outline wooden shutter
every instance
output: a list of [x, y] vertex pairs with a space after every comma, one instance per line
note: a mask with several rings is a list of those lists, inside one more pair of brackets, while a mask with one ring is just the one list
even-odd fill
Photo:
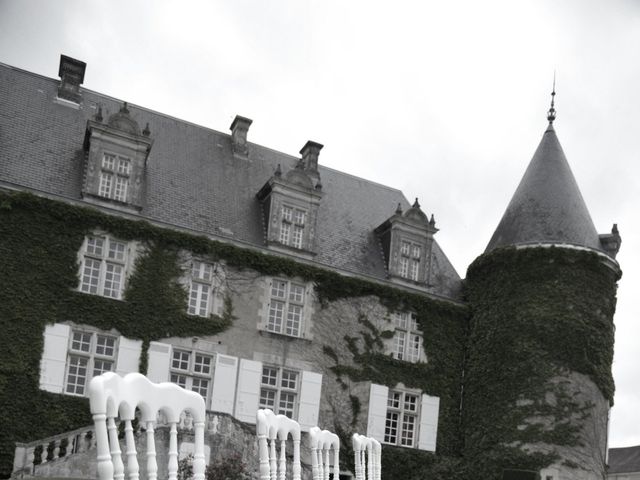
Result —
[[262, 363], [258, 361], [254, 361], [241, 358], [239, 366], [238, 384], [237, 391], [234, 415], [238, 420], [249, 423], [256, 424], [256, 415], [259, 403], [260, 389], [262, 370]]
[[139, 366], [142, 343], [140, 340], [132, 340], [122, 336], [120, 336], [118, 343], [118, 348], [116, 368], [116, 373], [123, 375], [130, 373], [139, 371]]
[[302, 431], [307, 431], [312, 427], [317, 426], [322, 385], [322, 374], [307, 371], [303, 371], [301, 377], [301, 385], [299, 401], [298, 420]]
[[47, 391], [55, 393], [62, 393], [65, 380], [65, 372], [70, 333], [71, 329], [68, 325], [60, 324], [46, 325], [44, 333], [44, 345], [40, 367], [40, 388]]
[[171, 345], [158, 342], [150, 342], [148, 353], [148, 362], [147, 377], [153, 382], [165, 382], [169, 381], [169, 372], [171, 357]]
[[385, 386], [375, 384], [371, 384], [370, 390], [368, 416], [367, 429], [367, 436], [372, 437], [381, 442], [383, 442], [385, 429], [388, 397], [389, 393], [389, 388]]
[[238, 365], [238, 357], [217, 354], [216, 359], [213, 383], [213, 388], [211, 402], [211, 410], [224, 413], [233, 414], [236, 386], [236, 381]]
[[434, 397], [423, 394], [421, 403], [420, 426], [418, 446], [419, 449], [435, 452], [436, 448], [437, 432], [439, 409], [439, 397]]

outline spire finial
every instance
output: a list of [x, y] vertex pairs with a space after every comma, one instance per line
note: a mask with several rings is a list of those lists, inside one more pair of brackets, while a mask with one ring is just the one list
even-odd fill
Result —
[[547, 117], [548, 120], [550, 125], [552, 124], [556, 117], [556, 111], [554, 107], [554, 102], [556, 93], [555, 90], [556, 73], [554, 70], [553, 84], [553, 88], [551, 94], [551, 104]]

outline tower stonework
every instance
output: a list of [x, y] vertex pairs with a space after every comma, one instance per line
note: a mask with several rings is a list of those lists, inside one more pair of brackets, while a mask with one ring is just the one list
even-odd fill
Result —
[[530, 164], [485, 252], [468, 268], [466, 292], [472, 312], [464, 391], [464, 453], [476, 478], [510, 478], [508, 474], [539, 475], [542, 480], [605, 479], [608, 414], [614, 391], [611, 369], [613, 354], [616, 283], [621, 273], [614, 256], [617, 251], [605, 247], [596, 231], [558, 140], [550, 118], [550, 123]]

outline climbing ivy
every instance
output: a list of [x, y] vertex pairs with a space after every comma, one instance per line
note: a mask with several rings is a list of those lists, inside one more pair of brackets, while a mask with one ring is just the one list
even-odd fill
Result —
[[[436, 300], [373, 282], [339, 275], [335, 272], [281, 257], [155, 226], [143, 221], [133, 220], [24, 193], [0, 193], [0, 327], [3, 333], [0, 337], [0, 410], [6, 418], [0, 437], [0, 476], [10, 475], [15, 442], [27, 442], [90, 424], [87, 400], [83, 398], [53, 394], [39, 389], [39, 364], [43, 347], [43, 332], [45, 325], [69, 320], [107, 330], [115, 329], [124, 336], [143, 340], [140, 370], [146, 372], [149, 341], [174, 336], [213, 335], [230, 326], [233, 320], [233, 306], [229, 298], [225, 299], [223, 315], [207, 318], [185, 315], [186, 295], [178, 280], [181, 276], [180, 255], [183, 251], [239, 269], [249, 269], [260, 274], [298, 277], [313, 284], [321, 305], [347, 297], [377, 296], [388, 308], [416, 310], [428, 347], [445, 353], [431, 359], [426, 368], [414, 367], [356, 347], [359, 363], [370, 362], [369, 370], [350, 373], [393, 386], [399, 380], [441, 397], [441, 434], [443, 454], [454, 454], [459, 446], [459, 427], [460, 373], [468, 309], [456, 304]], [[122, 301], [79, 293], [77, 255], [85, 236], [98, 228], [122, 240], [140, 242], [142, 253], [137, 260]], [[361, 317], [363, 328], [368, 331], [369, 348], [380, 342], [374, 327]], [[361, 408], [355, 396], [350, 404], [356, 416]]]
[[[615, 295], [618, 273], [593, 252], [552, 247], [548, 248], [502, 248], [480, 257], [468, 268], [466, 292], [472, 310], [464, 388], [464, 453], [477, 478], [499, 478], [503, 468], [540, 470], [559, 458], [553, 446], [581, 449], [595, 447], [586, 444], [580, 429], [588, 422], [597, 422], [591, 417], [594, 404], [580, 399], [570, 375], [574, 372], [588, 376], [604, 396], [601, 402], [613, 400], [614, 387], [611, 369], [613, 355]], [[551, 446], [543, 453], [526, 453], [521, 446], [535, 443]]]

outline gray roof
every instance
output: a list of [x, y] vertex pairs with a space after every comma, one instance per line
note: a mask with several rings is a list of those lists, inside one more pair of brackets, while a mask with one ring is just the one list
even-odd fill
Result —
[[502, 246], [535, 243], [559, 244], [564, 243], [597, 249], [601, 249], [600, 240], [590, 215], [557, 137], [553, 127], [550, 123], [519, 185], [487, 247], [486, 252]]
[[[298, 158], [250, 142], [248, 160], [234, 157], [231, 146], [231, 136], [129, 104], [130, 113], [142, 127], [149, 122], [153, 144], [147, 165], [146, 200], [139, 217], [158, 221], [266, 249], [264, 218], [256, 194], [281, 163], [284, 173], [296, 166]], [[0, 64], [0, 180], [67, 198], [80, 199], [84, 157], [83, 144], [87, 121], [96, 113], [97, 105], [101, 105], [105, 119], [120, 109], [121, 101], [84, 89], [82, 105], [78, 110], [56, 103], [58, 81]], [[411, 206], [399, 190], [321, 166], [319, 166], [324, 193], [319, 210], [317, 228], [317, 254], [313, 260], [319, 264], [383, 280], [387, 277], [381, 245], [373, 230], [392, 215], [399, 202], [405, 210]], [[431, 293], [458, 299], [461, 279], [437, 243], [434, 252]]]
[[610, 448], [608, 456], [608, 473], [625, 473], [640, 472], [640, 446], [632, 446], [634, 447], [614, 448]]

